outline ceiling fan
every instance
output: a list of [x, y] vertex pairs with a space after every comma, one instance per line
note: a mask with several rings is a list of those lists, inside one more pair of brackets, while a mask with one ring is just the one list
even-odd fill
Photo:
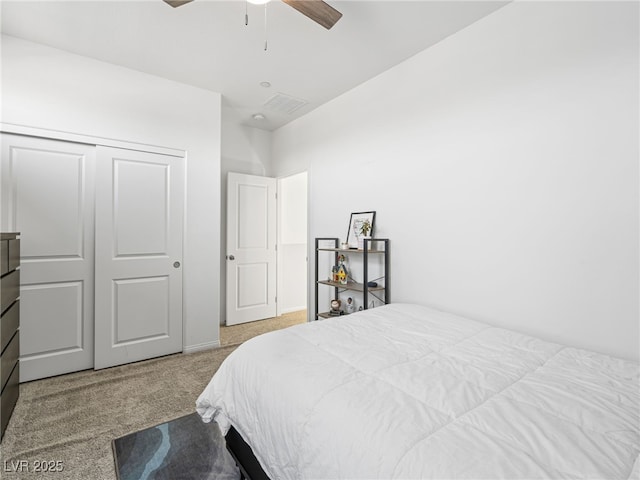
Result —
[[[331, 29], [342, 16], [342, 14], [322, 0], [281, 0], [286, 4], [294, 8], [309, 18], [327, 29]], [[189, 3], [194, 0], [162, 0], [174, 8]], [[265, 3], [263, 0], [259, 3]]]

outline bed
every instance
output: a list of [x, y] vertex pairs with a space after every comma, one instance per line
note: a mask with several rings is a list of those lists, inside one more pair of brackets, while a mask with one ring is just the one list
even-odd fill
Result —
[[619, 479], [640, 478], [640, 364], [576, 348], [571, 348], [418, 305], [392, 304], [343, 317], [309, 323], [262, 335], [242, 344], [225, 360], [195, 404], [204, 422], [215, 420], [232, 445], [231, 451], [242, 465], [245, 454], [239, 450], [250, 446], [249, 456], [258, 460], [258, 473], [253, 465], [243, 469], [247, 475], [276, 480], [296, 479], [557, 478]]

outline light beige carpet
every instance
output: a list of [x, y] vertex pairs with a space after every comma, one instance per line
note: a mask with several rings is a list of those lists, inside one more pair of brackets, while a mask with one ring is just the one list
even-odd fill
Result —
[[[85, 371], [21, 384], [19, 400], [0, 446], [0, 478], [8, 480], [56, 479], [61, 480], [115, 480], [116, 476], [111, 446], [112, 439], [194, 412], [196, 399], [226, 356], [233, 351], [238, 343], [261, 333], [289, 325], [292, 320], [280, 318], [260, 325], [256, 322], [233, 327], [224, 343], [235, 342], [235, 345], [224, 346], [218, 349], [188, 354], [179, 354], [98, 371]], [[37, 462], [59, 462], [63, 472], [34, 472]]]
[[279, 317], [231, 326], [222, 326], [220, 329], [220, 337], [221, 345], [237, 345], [253, 337], [270, 331], [288, 327], [297, 324], [307, 322], [307, 310], [285, 314]]

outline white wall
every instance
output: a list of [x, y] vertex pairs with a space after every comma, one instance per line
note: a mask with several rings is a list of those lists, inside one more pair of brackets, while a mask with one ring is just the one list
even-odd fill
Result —
[[308, 177], [307, 172], [303, 172], [278, 179], [278, 313], [283, 314], [307, 309], [307, 234], [308, 230], [307, 219], [307, 187]]
[[308, 168], [310, 187], [310, 236], [345, 236], [350, 211], [376, 210], [376, 237], [391, 237], [391, 301], [423, 303], [560, 342], [635, 359], [639, 358], [638, 152], [638, 2], [514, 2], [274, 133], [273, 157], [275, 174]]
[[193, 350], [219, 344], [220, 238], [220, 163], [221, 98], [220, 94], [185, 85], [7, 36], [2, 36], [2, 122], [185, 150], [187, 154], [187, 197], [186, 241], [184, 253], [185, 350]]

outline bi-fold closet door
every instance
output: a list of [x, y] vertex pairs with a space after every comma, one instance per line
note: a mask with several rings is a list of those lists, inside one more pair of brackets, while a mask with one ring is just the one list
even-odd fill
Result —
[[21, 232], [21, 382], [91, 368], [101, 368], [182, 351], [182, 256], [184, 159], [170, 155], [2, 133], [2, 230]]

